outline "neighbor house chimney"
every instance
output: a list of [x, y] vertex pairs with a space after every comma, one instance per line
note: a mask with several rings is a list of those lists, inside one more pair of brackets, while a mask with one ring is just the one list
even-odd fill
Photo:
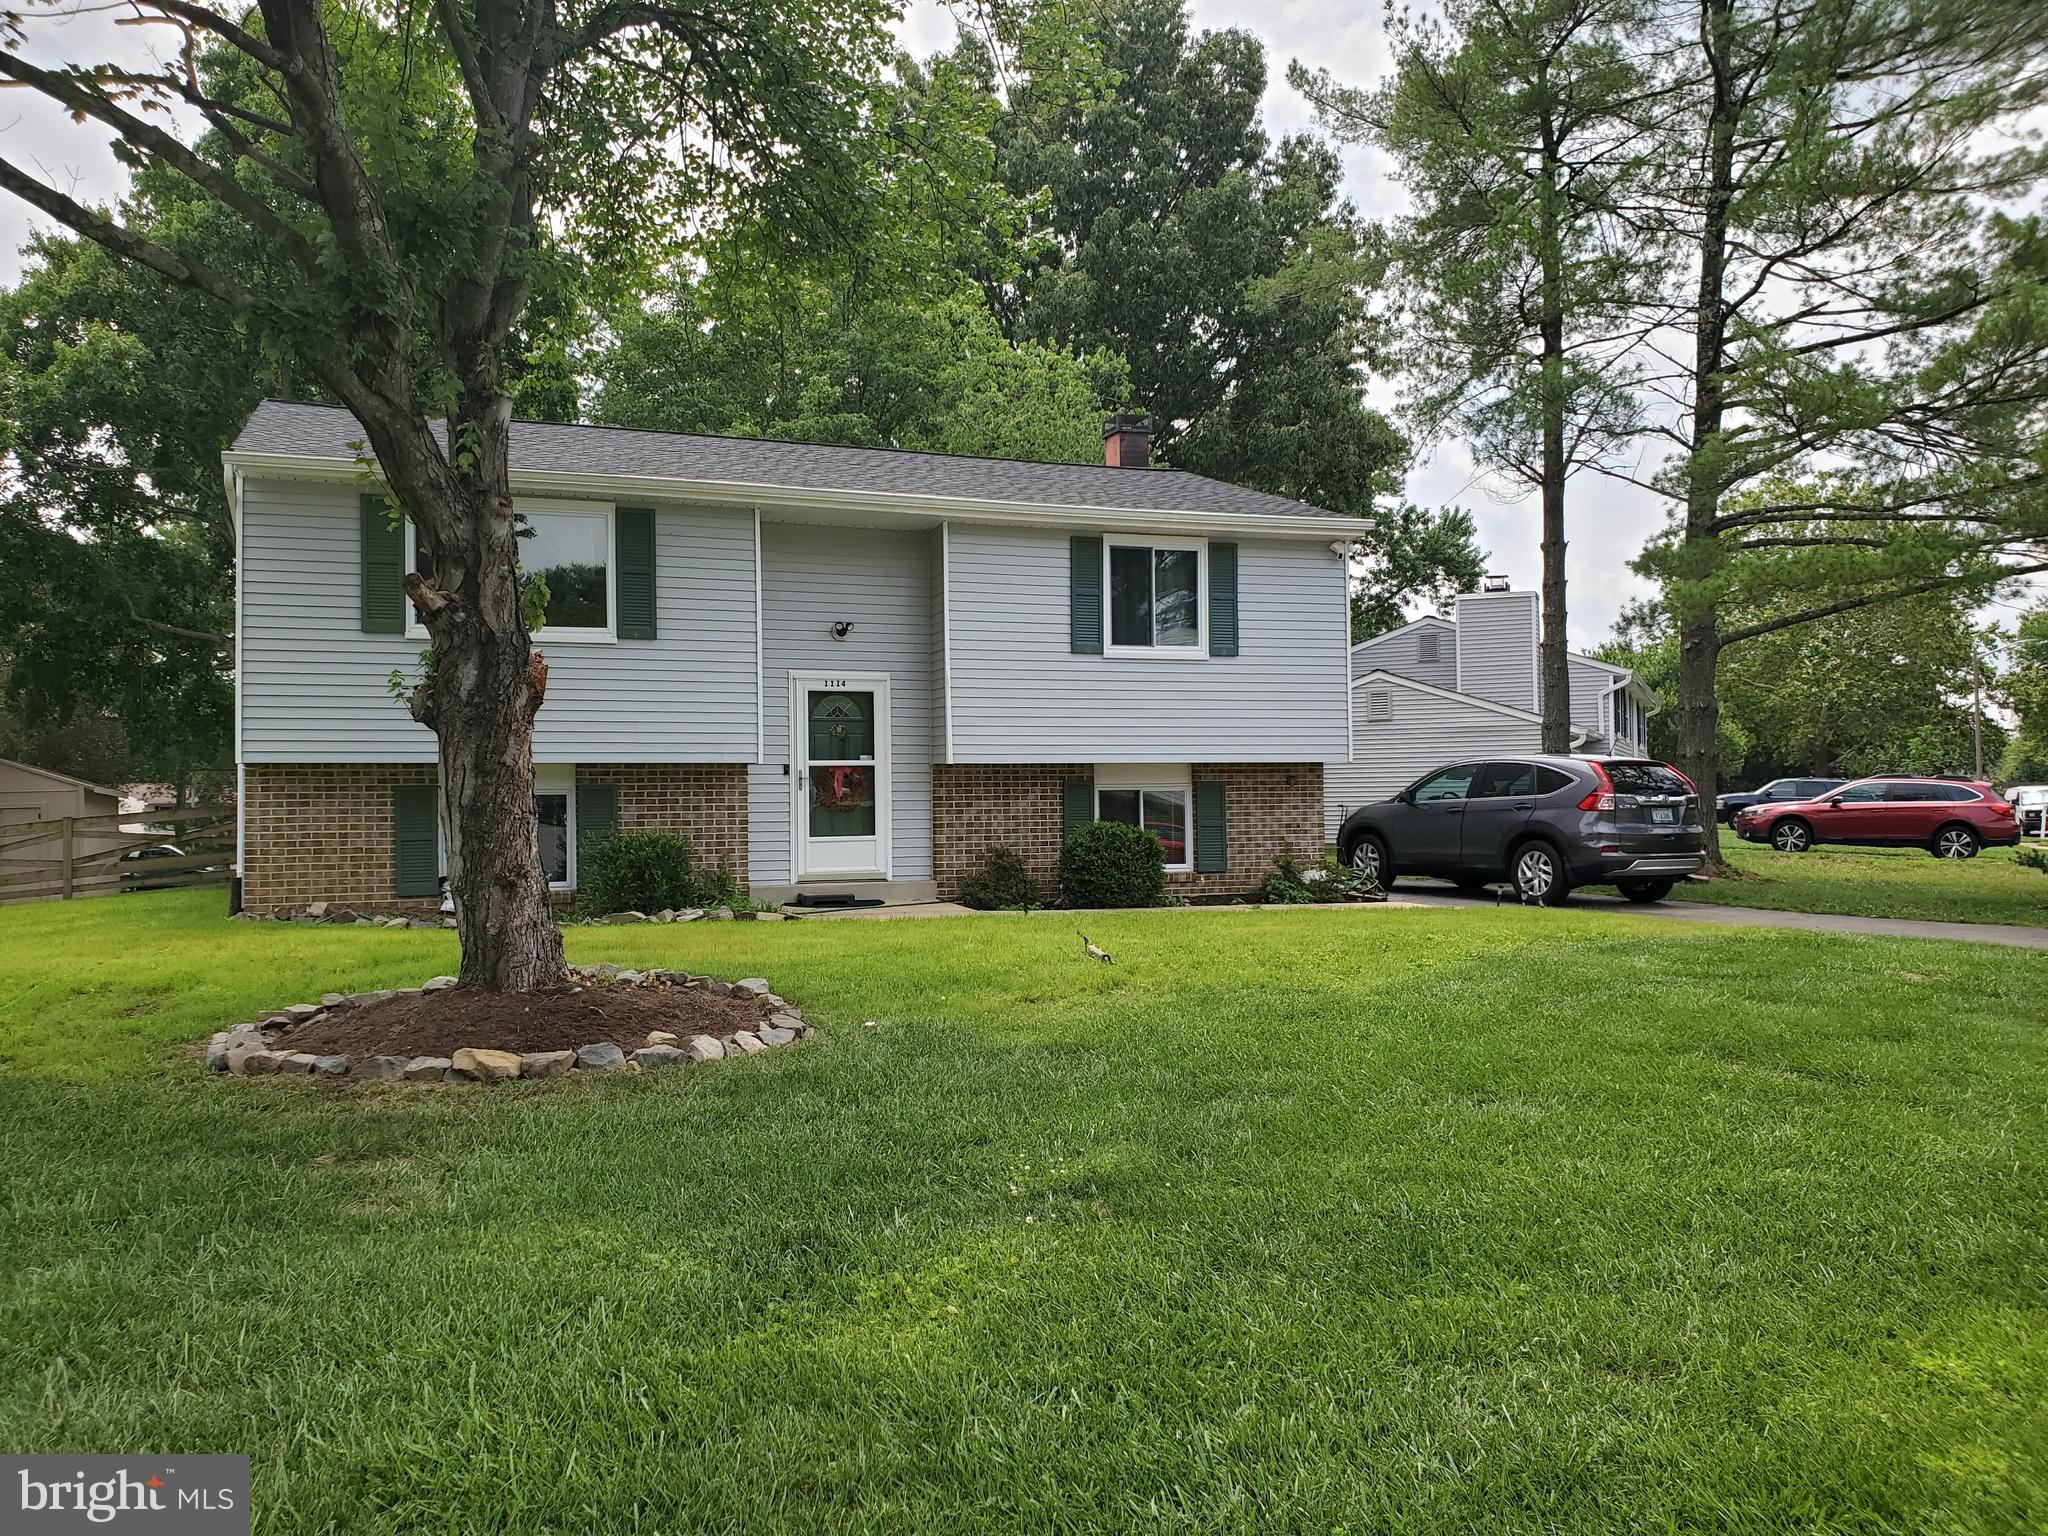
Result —
[[1105, 463], [1108, 467], [1144, 468], [1148, 466], [1150, 436], [1154, 425], [1148, 415], [1118, 415], [1107, 418], [1104, 423]]

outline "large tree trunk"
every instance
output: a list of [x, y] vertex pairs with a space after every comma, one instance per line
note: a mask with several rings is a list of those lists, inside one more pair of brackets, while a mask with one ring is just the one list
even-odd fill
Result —
[[1541, 499], [1542, 503], [1542, 627], [1540, 643], [1540, 686], [1542, 709], [1542, 750], [1557, 755], [1570, 751], [1572, 734], [1567, 637], [1565, 490], [1562, 401], [1557, 400], [1555, 415], [1546, 389]]
[[531, 645], [524, 619], [508, 461], [510, 398], [498, 391], [457, 408], [449, 438], [463, 448], [445, 459], [431, 439], [419, 444], [404, 417], [367, 427], [387, 477], [419, 528], [426, 570], [407, 578], [407, 590], [433, 641], [431, 671], [413, 701], [414, 716], [435, 730], [439, 742], [440, 802], [449, 876], [462, 948], [460, 984], [495, 991], [529, 991], [565, 980], [564, 952], [538, 855], [532, 752], [533, 720], [545, 697], [547, 668]]
[[1702, 815], [1711, 817], [1718, 776], [1718, 708], [1717, 671], [1720, 646], [1717, 614], [1711, 609], [1686, 615], [1678, 624], [1679, 660], [1677, 680], [1676, 765], [1695, 783], [1703, 799]]
[[1539, 665], [1542, 749], [1547, 754], [1569, 753], [1572, 740], [1568, 663], [1565, 499], [1567, 469], [1565, 439], [1566, 406], [1562, 224], [1558, 136], [1554, 117], [1546, 115], [1542, 125], [1545, 179], [1540, 210], [1541, 312], [1539, 318], [1541, 346], [1541, 390], [1542, 622]]
[[[1733, 191], [1736, 118], [1740, 110], [1730, 72], [1732, 51], [1732, 0], [1701, 0], [1700, 40], [1710, 79], [1695, 324], [1694, 393], [1689, 456], [1685, 466], [1686, 504], [1679, 571], [1682, 581], [1705, 578], [1719, 559], [1719, 502], [1723, 480], [1716, 453], [1725, 418], [1724, 372], [1729, 314], [1725, 294], [1728, 247], [1728, 214]], [[1680, 659], [1677, 686], [1678, 767], [1692, 779], [1703, 800], [1702, 814], [1708, 825], [1719, 780], [1717, 671], [1720, 643], [1716, 605], [1679, 604]], [[1717, 837], [1709, 842], [1710, 866], [1722, 864]]]

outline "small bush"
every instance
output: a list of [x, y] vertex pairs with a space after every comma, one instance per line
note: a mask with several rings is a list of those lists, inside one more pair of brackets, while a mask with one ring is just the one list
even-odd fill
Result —
[[1077, 831], [1064, 845], [1057, 865], [1062, 902], [1073, 908], [1160, 906], [1164, 891], [1164, 851], [1158, 838], [1148, 830], [1120, 823], [1099, 821]]
[[1290, 851], [1283, 850], [1273, 856], [1274, 870], [1268, 875], [1257, 893], [1257, 899], [1269, 904], [1321, 904], [1380, 899], [1383, 895], [1355, 872], [1343, 866], [1332, 852], [1326, 851], [1317, 863], [1306, 866]]
[[962, 877], [960, 884], [960, 899], [963, 904], [979, 910], [995, 910], [1033, 907], [1041, 904], [1042, 896], [1021, 856], [1007, 846], [995, 845], [988, 849], [982, 866]]
[[629, 911], [648, 913], [698, 904], [701, 889], [709, 883], [699, 879], [693, 866], [694, 850], [687, 837], [664, 828], [623, 831], [598, 840], [579, 851], [577, 905], [592, 916]]
[[1323, 899], [1310, 886], [1300, 862], [1291, 852], [1283, 850], [1273, 856], [1274, 870], [1268, 874], [1260, 890], [1259, 899], [1268, 904], [1311, 904]]
[[2015, 850], [2015, 861], [2022, 866], [2044, 873], [2048, 873], [2048, 851], [2030, 847], [2022, 847]]

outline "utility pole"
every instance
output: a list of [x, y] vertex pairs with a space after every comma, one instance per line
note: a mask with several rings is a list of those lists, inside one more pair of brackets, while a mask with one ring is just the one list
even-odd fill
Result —
[[1975, 767], [1974, 778], [1979, 781], [1984, 780], [1984, 767], [1982, 730], [1983, 708], [1983, 667], [1977, 639], [1973, 633], [1971, 641], [1973, 677], [1973, 710], [1972, 721]]

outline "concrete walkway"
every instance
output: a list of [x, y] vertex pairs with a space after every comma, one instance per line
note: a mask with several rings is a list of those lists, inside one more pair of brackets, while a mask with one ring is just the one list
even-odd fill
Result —
[[[1949, 940], [2048, 950], [2048, 927], [1876, 918], [1734, 907], [1671, 900], [1642, 906], [1605, 891], [1584, 890], [1574, 893], [1569, 908], [1723, 926], [1754, 927], [1898, 938]], [[1469, 896], [1445, 886], [1403, 879], [1383, 907], [1341, 905], [1289, 908], [1297, 912], [1333, 912], [1403, 908], [1489, 908], [1497, 904], [1491, 894]], [[957, 903], [934, 901], [839, 910], [813, 909], [802, 913], [804, 920], [867, 920], [985, 915]], [[1199, 906], [1180, 909], [1188, 913], [1256, 910], [1240, 906]]]
[[[1739, 907], [1672, 900], [1641, 906], [1605, 890], [1583, 890], [1573, 893], [1569, 907], [1721, 926], [1763, 927], [1896, 938], [1933, 939], [2048, 949], [2048, 927], [1882, 918]], [[1396, 884], [1392, 897], [1405, 905], [1436, 907], [1488, 907], [1495, 904], [1491, 894], [1469, 896], [1446, 887], [1403, 879]]]

